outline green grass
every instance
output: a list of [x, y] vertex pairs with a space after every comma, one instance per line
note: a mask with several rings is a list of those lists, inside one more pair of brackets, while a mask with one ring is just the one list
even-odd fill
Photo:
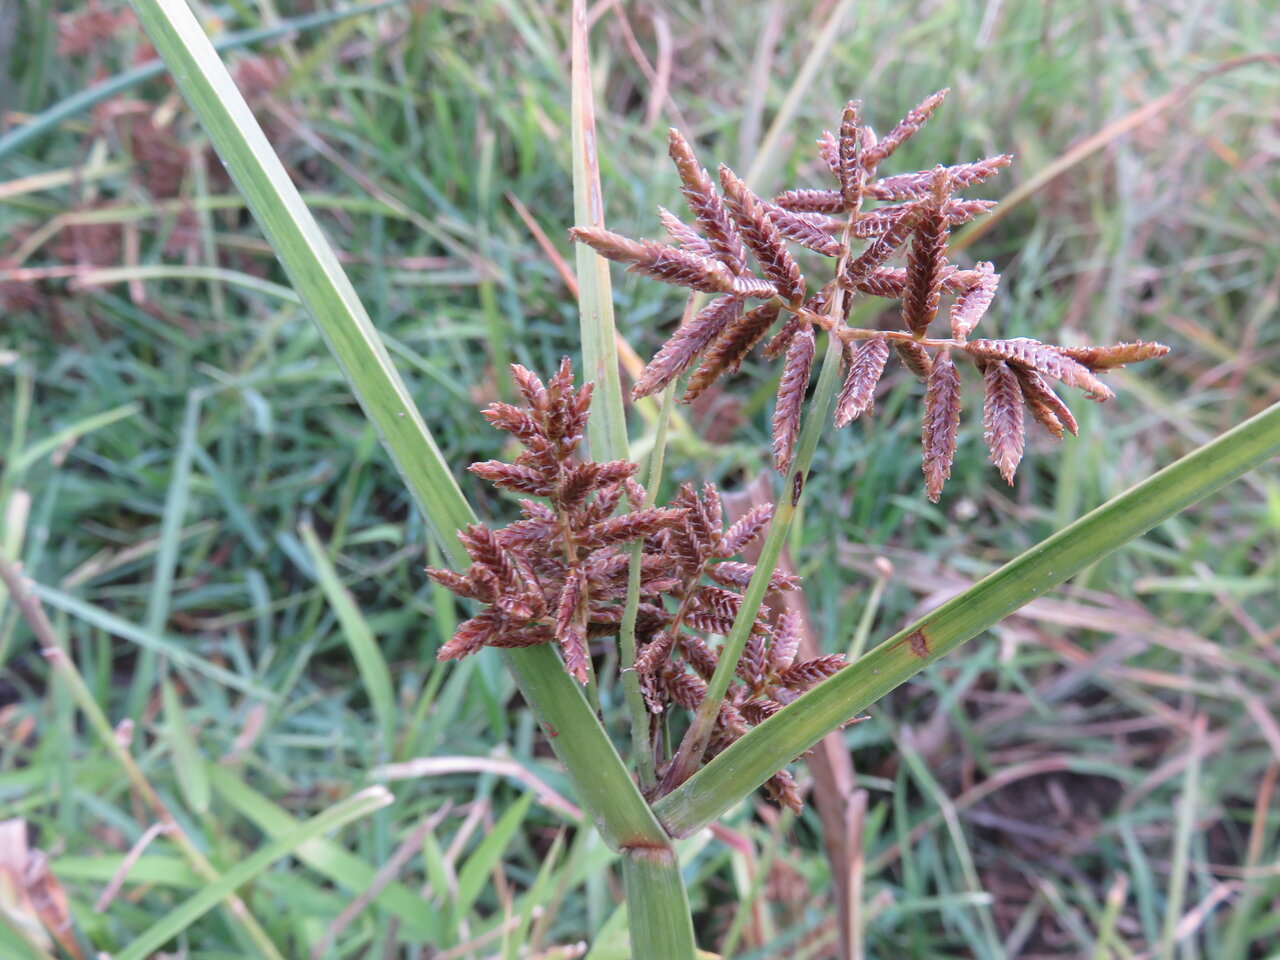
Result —
[[[432, 658], [458, 613], [422, 576], [429, 534], [307, 318], [215, 160], [186, 172], [178, 197], [160, 196], [119, 133], [104, 134], [81, 112], [0, 161], [0, 224], [25, 268], [122, 270], [97, 287], [43, 279], [35, 310], [8, 303], [0, 343], [0, 550], [21, 560], [109, 722], [131, 718], [136, 762], [223, 878], [369, 784], [384, 758], [500, 756], [565, 796], [569, 786], [496, 657], [443, 669]], [[1275, 938], [1280, 801], [1264, 787], [1280, 752], [1277, 592], [1280, 488], [1273, 468], [1259, 471], [1104, 562], [895, 693], [845, 732], [867, 800], [861, 913], [866, 956], [1262, 957]], [[1164, 339], [1177, 353], [1125, 375], [1119, 401], [1085, 413], [1081, 440], [1035, 444], [1013, 491], [986, 464], [976, 420], [967, 416], [952, 483], [938, 508], [921, 495], [912, 383], [894, 384], [873, 421], [824, 438], [791, 544], [826, 649], [847, 649], [867, 602], [878, 554], [895, 562], [868, 636], [871, 644], [1077, 516], [1276, 399], [1279, 178], [1265, 110], [1280, 91], [1280, 67], [1256, 62], [1208, 80], [1185, 101], [1040, 187], [968, 251], [994, 261], [1006, 280], [989, 322], [1008, 335]], [[474, 409], [498, 393], [491, 365], [513, 359], [542, 370], [579, 348], [573, 299], [504, 196], [519, 196], [564, 255], [571, 214], [567, 22], [551, 4], [487, 3], [394, 7], [293, 37], [276, 106], [302, 130], [260, 114], [336, 248], [469, 500], [505, 519], [514, 506], [468, 483], [461, 466], [500, 449]], [[772, 10], [668, 5], [665, 26], [623, 4], [650, 61], [672, 44], [671, 96], [707, 162], [744, 160], [740, 131], [767, 130], [788, 103], [770, 181], [818, 178], [809, 144], [848, 96], [861, 96], [878, 127], [942, 84], [955, 92], [900, 164], [1010, 149], [1019, 160], [985, 195], [1002, 197], [1089, 136], [1228, 59], [1276, 47], [1265, 5], [1224, 1], [1163, 7], [1140, 20], [1110, 4], [856, 5], [810, 82], [790, 93], [831, 11], [788, 13], [763, 76], [758, 33]], [[238, 892], [285, 956], [410, 956], [424, 943], [461, 957], [514, 957], [592, 938], [614, 914], [614, 857], [570, 815], [529, 795], [529, 781], [485, 771], [389, 783], [395, 803], [264, 866]], [[0, 810], [25, 819], [68, 894], [77, 934], [117, 955], [196, 895], [197, 881], [168, 837], [153, 838], [104, 912], [91, 907], [152, 821], [132, 799], [115, 763], [60, 691], [10, 603], [0, 609]], [[833, 882], [814, 805], [791, 826], [779, 855], [772, 816], [747, 803], [726, 818], [743, 845], [705, 839], [685, 850], [685, 872], [705, 947], [731, 931], [739, 957], [832, 956]], [[654, 236], [653, 205], [676, 199], [661, 140], [669, 105], [645, 123], [650, 87], [609, 11], [593, 32], [605, 216], [621, 231]], [[742, 388], [673, 423], [667, 481], [748, 476], [763, 466], [770, 390], [749, 361]], [[138, 37], [128, 33], [75, 62], [55, 56], [52, 25], [29, 0], [12, 63], [13, 110], [32, 115], [130, 69]], [[615, 273], [618, 327], [643, 356], [680, 309], [655, 286]], [[227, 914], [188, 908], [178, 945], [203, 958], [244, 956], [251, 948]], [[94, 258], [90, 235], [65, 224], [40, 245], [23, 241], [54, 218], [104, 204], [91, 218], [136, 230], [136, 257], [122, 235]], [[242, 2], [216, 9], [230, 31], [268, 26], [273, 5]], [[767, 870], [769, 904], [735, 926], [728, 904], [758, 896], [755, 870]], [[155, 78], [128, 91], [155, 110], [171, 92]], [[191, 116], [171, 119], [179, 143], [203, 143]], [[338, 930], [333, 921], [362, 893], [370, 902]], [[620, 718], [621, 690], [601, 692]], [[742, 416], [731, 437], [715, 424]]]

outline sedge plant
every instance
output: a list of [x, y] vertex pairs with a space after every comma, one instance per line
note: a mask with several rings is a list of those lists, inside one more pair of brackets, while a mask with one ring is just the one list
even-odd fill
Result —
[[[960, 415], [960, 370], [971, 365], [983, 384], [982, 425], [995, 467], [1010, 481], [1022, 453], [1026, 415], [1056, 437], [1077, 427], [1055, 384], [1107, 400], [1106, 371], [1165, 353], [1158, 343], [1066, 348], [1029, 339], [974, 336], [998, 285], [994, 265], [960, 266], [948, 258], [948, 231], [988, 210], [991, 202], [961, 195], [1010, 162], [1002, 156], [911, 173], [881, 173], [897, 147], [919, 131], [945, 94], [931, 96], [880, 138], [852, 101], [819, 145], [832, 182], [763, 198], [726, 167], [716, 187], [685, 139], [673, 131], [669, 146], [692, 218], [659, 214], [672, 242], [633, 240], [606, 230], [596, 160], [583, 2], [573, 7], [574, 164], [584, 372], [510, 370], [521, 403], [491, 405], [486, 418], [522, 444], [513, 462], [489, 461], [470, 468], [479, 478], [525, 495], [520, 518], [496, 530], [479, 524], [342, 268], [185, 0], [132, 0], [140, 19], [217, 149], [438, 540], [448, 565], [428, 573], [475, 608], [440, 654], [446, 659], [498, 647], [601, 838], [620, 855], [633, 956], [641, 960], [686, 960], [698, 951], [674, 841], [705, 827], [764, 784], [774, 800], [795, 808], [802, 800], [786, 768], [793, 759], [928, 665], [1076, 573], [1280, 451], [1280, 405], [1265, 411], [1093, 511], [854, 661], [797, 657], [795, 619], [768, 617], [767, 594], [803, 586], [775, 568], [828, 416], [840, 427], [870, 414], [885, 366], [893, 356], [924, 384], [922, 432], [924, 493], [936, 501], [952, 468]], [[628, 453], [626, 407], [617, 362], [607, 260], [692, 292], [685, 318], [635, 382], [634, 398], [663, 391], [665, 417], [678, 380], [687, 373], [686, 400], [737, 369], [755, 347], [782, 361], [770, 452], [778, 471], [776, 503], [726, 525], [714, 485], [683, 486], [669, 503], [659, 503], [656, 466], [643, 487]], [[632, 734], [625, 762], [593, 704], [595, 673], [604, 662], [619, 662]], [[850, 324], [855, 299], [894, 300], [901, 324], [867, 329]], [[735, 558], [752, 540], [762, 541], [755, 564]], [[620, 657], [599, 655], [615, 643]]]

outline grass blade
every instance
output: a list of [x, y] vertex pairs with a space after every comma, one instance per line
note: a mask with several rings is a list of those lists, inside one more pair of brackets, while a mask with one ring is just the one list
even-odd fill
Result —
[[[278, 839], [298, 829], [300, 823], [284, 809], [252, 789], [227, 768], [214, 764], [207, 769], [210, 781], [221, 800], [272, 839]], [[292, 853], [300, 861], [347, 892], [358, 893], [370, 886], [376, 874], [376, 868], [345, 848], [322, 838], [314, 838], [298, 846]], [[382, 889], [373, 902], [399, 920], [407, 936], [421, 938], [429, 936], [434, 926], [423, 916], [422, 899], [405, 885], [394, 881]]]
[[888, 640], [745, 735], [654, 807], [674, 836], [686, 836], [708, 824], [779, 769], [830, 732], [924, 668], [1093, 563], [1280, 453], [1280, 407], [1279, 403], [1167, 467], [1058, 532]]
[[394, 798], [385, 788], [375, 786], [361, 791], [305, 822], [287, 834], [271, 842], [227, 871], [215, 882], [205, 887], [193, 897], [171, 911], [161, 920], [146, 930], [115, 956], [115, 960], [143, 960], [165, 944], [218, 904], [222, 899], [260, 874], [278, 860], [292, 853], [303, 844], [390, 804]]
[[[601, 461], [628, 459], [628, 444], [617, 352], [609, 263], [586, 244], [578, 242], [575, 246], [584, 376], [596, 382], [589, 440], [592, 458]], [[588, 49], [587, 3], [578, 0], [573, 4], [571, 85], [572, 89], [572, 153], [574, 193], [574, 217], [576, 226], [604, 227], [603, 197], [600, 183]]]
[[300, 298], [291, 288], [238, 271], [220, 267], [157, 265], [142, 265], [119, 267], [100, 267], [86, 270], [76, 277], [75, 285], [78, 290], [133, 281], [162, 280], [198, 280], [235, 286], [247, 291], [271, 297], [287, 303], [301, 303]]
[[[166, 495], [152, 578], [143, 625], [150, 634], [160, 635], [169, 620], [174, 581], [178, 565], [178, 551], [183, 521], [188, 509], [192, 463], [199, 425], [202, 391], [188, 391], [183, 421]], [[155, 652], [145, 649], [134, 670], [127, 709], [132, 716], [140, 714], [155, 685], [156, 673]], [[174, 745], [176, 750], [180, 734], [174, 734]]]
[[534, 791], [529, 791], [506, 810], [459, 870], [454, 908], [457, 921], [461, 924], [477, 899], [494, 867], [499, 861], [527, 815], [535, 795]]
[[278, 698], [272, 691], [189, 651], [188, 646], [181, 641], [148, 631], [102, 608], [79, 599], [54, 588], [38, 584], [32, 584], [33, 593], [42, 601], [103, 630], [113, 636], [127, 640], [146, 650], [162, 654], [173, 666], [203, 674], [216, 682], [273, 703]]
[[1200, 773], [1207, 727], [1207, 716], [1198, 715], [1193, 718], [1188, 761], [1184, 775], [1174, 837], [1173, 854], [1169, 870], [1169, 880], [1165, 900], [1164, 919], [1160, 943], [1154, 953], [1158, 960], [1174, 960], [1180, 923], [1183, 918], [1192, 836], [1196, 828], [1196, 813], [1199, 805]]
[[7, 911], [0, 911], [0, 948], [5, 951], [3, 955], [18, 960], [55, 960], [51, 955], [35, 945], [22, 925]]
[[171, 595], [177, 567], [180, 535], [189, 500], [192, 459], [196, 444], [202, 395], [198, 390], [188, 393], [182, 428], [167, 491], [151, 589], [149, 594], [145, 619], [146, 630], [155, 634], [161, 633], [169, 619]]
[[380, 759], [388, 758], [392, 747], [397, 712], [391, 675], [377, 640], [351, 594], [341, 581], [328, 555], [311, 526], [306, 523], [300, 527], [300, 533], [316, 572], [320, 586], [337, 617], [344, 639], [351, 651], [375, 717], [382, 741], [377, 751]]
[[124, 405], [87, 418], [77, 423], [72, 424], [42, 438], [15, 457], [5, 472], [6, 483], [13, 482], [27, 469], [45, 456], [62, 446], [94, 431], [132, 416], [140, 411], [141, 407], [137, 402]]
[[162, 697], [167, 734], [172, 758], [180, 788], [189, 808], [199, 814], [204, 814], [209, 810], [210, 788], [205, 766], [197, 745], [188, 728], [186, 716], [172, 682], [166, 677], [162, 683]]

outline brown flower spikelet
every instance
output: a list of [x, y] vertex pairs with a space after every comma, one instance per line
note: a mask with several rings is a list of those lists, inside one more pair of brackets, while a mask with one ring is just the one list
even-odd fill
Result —
[[1013, 365], [1032, 369], [1067, 385], [1083, 389], [1087, 398], [1100, 402], [1114, 397], [1113, 392], [1095, 376], [1085, 365], [1074, 359], [1062, 348], [1045, 344], [1030, 338], [1016, 338], [1005, 340], [973, 340], [964, 345], [964, 349], [979, 359], [1002, 359]]
[[723, 297], [711, 302], [680, 327], [643, 371], [633, 388], [633, 398], [639, 399], [662, 389], [692, 364], [726, 327], [742, 315], [743, 301], [734, 297]]
[[1170, 348], [1161, 344], [1138, 341], [1131, 343], [1122, 343], [1109, 346], [1059, 347], [1061, 353], [1075, 360], [1095, 372], [1116, 369], [1129, 363], [1166, 356]]
[[705, 257], [714, 257], [714, 252], [709, 242], [700, 235], [695, 228], [685, 223], [665, 208], [659, 206], [659, 219], [671, 238], [684, 250]]
[[[933, 171], [920, 171], [913, 173], [890, 176], [869, 183], [866, 188], [866, 194], [881, 201], [899, 201], [923, 198], [930, 193], [934, 175]], [[1000, 155], [982, 160], [945, 167], [947, 177], [956, 189], [985, 181], [1012, 162], [1012, 155]]]
[[781, 673], [789, 669], [793, 664], [801, 641], [803, 624], [800, 614], [794, 611], [786, 611], [779, 619], [770, 653], [771, 657], [771, 667], [775, 673]]
[[949, 93], [950, 88], [945, 88], [927, 97], [911, 111], [884, 137], [864, 153], [863, 162], [866, 168], [873, 169], [890, 156], [903, 143], [920, 130]]
[[789, 211], [810, 213], [835, 214], [845, 212], [847, 202], [841, 192], [837, 190], [809, 189], [802, 188], [783, 192], [774, 197], [772, 203]]
[[908, 279], [904, 293], [902, 314], [905, 328], [916, 337], [923, 336], [937, 314], [942, 286], [942, 274], [947, 265], [948, 220], [945, 209], [949, 186], [944, 168], [937, 167], [931, 202], [922, 209], [912, 241], [908, 261]]
[[800, 269], [788, 250], [781, 234], [763, 204], [729, 168], [722, 165], [719, 172], [725, 195], [726, 204], [737, 226], [744, 242], [751, 251], [768, 279], [772, 282], [782, 298], [789, 303], [798, 303], [804, 299], [804, 284]]
[[765, 527], [773, 516], [773, 504], [759, 504], [747, 512], [727, 529], [717, 543], [715, 556], [726, 559], [742, 552], [763, 533]]
[[894, 340], [893, 344], [895, 351], [902, 362], [917, 378], [924, 382], [928, 381], [931, 375], [934, 364], [927, 350], [918, 342], [911, 340]]
[[835, 424], [839, 429], [873, 408], [875, 389], [883, 374], [890, 350], [888, 341], [881, 336], [863, 342], [851, 359], [845, 381], [836, 401]]
[[790, 470], [796, 441], [798, 437], [802, 406], [811, 375], [815, 353], [815, 336], [811, 326], [807, 326], [796, 334], [788, 348], [786, 364], [780, 381], [773, 419], [774, 450], [774, 462], [779, 472], [785, 474]]
[[673, 128], [669, 132], [669, 153], [676, 166], [682, 182], [682, 191], [699, 226], [707, 236], [707, 242], [714, 256], [736, 275], [745, 271], [746, 250], [706, 171], [698, 162], [691, 147], [679, 131]]
[[1011, 367], [1019, 381], [1023, 396], [1029, 410], [1040, 424], [1056, 439], [1062, 439], [1064, 429], [1075, 435], [1079, 432], [1077, 422], [1065, 404], [1048, 385], [1040, 374], [1035, 371], [1020, 367]]
[[842, 197], [850, 209], [856, 209], [861, 202], [867, 167], [863, 164], [861, 117], [861, 104], [856, 101], [849, 101], [844, 108], [837, 145], [834, 170], [839, 181]]
[[686, 403], [697, 397], [721, 376], [736, 372], [751, 349], [767, 334], [779, 315], [780, 306], [773, 301], [757, 307], [731, 322], [719, 335], [690, 379], [688, 387], [682, 401]]
[[912, 233], [922, 212], [922, 207], [916, 203], [903, 212], [885, 232], [873, 238], [861, 255], [850, 263], [845, 273], [840, 279], [841, 285], [848, 289], [853, 289], [899, 250]]
[[999, 281], [999, 275], [994, 273], [994, 266], [988, 262], [980, 262], [975, 268], [978, 276], [967, 290], [954, 301], [950, 313], [950, 323], [953, 337], [958, 340], [965, 340], [985, 314], [996, 293]]
[[898, 299], [902, 297], [905, 291], [906, 279], [906, 271], [902, 269], [880, 267], [855, 285], [859, 292], [887, 299]]
[[782, 236], [826, 257], [838, 257], [842, 251], [842, 246], [831, 234], [828, 219], [792, 212], [767, 201], [760, 200], [761, 207]]
[[766, 344], [762, 351], [764, 358], [771, 360], [784, 355], [793, 338], [806, 324], [805, 319], [798, 314], [793, 314], [784, 325]]
[[1007, 364], [1000, 360], [982, 364], [985, 391], [984, 410], [984, 439], [990, 450], [992, 460], [1005, 480], [1012, 486], [1017, 467], [1023, 455], [1024, 440], [1023, 393], [1017, 377]]
[[944, 349], [934, 358], [926, 392], [923, 428], [923, 466], [928, 498], [935, 503], [939, 500], [945, 480], [949, 478], [955, 452], [960, 410], [960, 381], [949, 352]]

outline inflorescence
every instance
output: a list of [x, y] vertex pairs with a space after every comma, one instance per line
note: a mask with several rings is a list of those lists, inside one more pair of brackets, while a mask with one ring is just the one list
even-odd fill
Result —
[[[1025, 444], [1023, 407], [1056, 439], [1078, 427], [1070, 411], [1049, 385], [1051, 380], [1083, 390], [1087, 398], [1101, 402], [1114, 395], [1096, 374], [1168, 352], [1162, 344], [1136, 342], [1100, 347], [1062, 347], [1027, 338], [970, 339], [997, 292], [999, 276], [989, 261], [962, 268], [949, 259], [950, 229], [989, 211], [995, 202], [957, 197], [956, 192], [988, 179], [1013, 160], [1008, 154], [911, 173], [879, 176], [879, 166], [924, 125], [949, 91], [943, 90], [927, 98], [881, 139], [862, 120], [859, 102], [846, 104], [837, 135], [827, 131], [819, 142], [821, 156], [837, 182], [835, 189], [789, 189], [769, 200], [756, 196], [728, 166], [719, 167], [719, 192], [680, 131], [670, 130], [670, 148], [694, 222], [688, 224], [663, 208], [659, 217], [675, 245], [631, 239], [601, 228], [574, 228], [571, 236], [637, 273], [714, 298], [675, 331], [643, 372], [633, 391], [637, 398], [659, 390], [697, 363], [682, 401], [689, 402], [719, 378], [737, 370], [748, 353], [785, 317], [762, 351], [767, 359], [785, 356], [773, 420], [773, 455], [778, 471], [788, 473], [794, 454], [802, 404], [814, 367], [816, 330], [822, 329], [842, 342], [845, 377], [834, 408], [838, 428], [873, 410], [874, 392], [892, 353], [926, 385], [923, 425], [923, 467], [929, 499], [937, 502], [954, 458], [960, 410], [960, 379], [952, 354], [968, 353], [982, 374], [985, 392], [983, 427], [993, 462], [1011, 484]], [[851, 307], [858, 295], [901, 300], [900, 330], [861, 329], [848, 325]], [[793, 244], [836, 262], [833, 276], [813, 292], [793, 253]], [[948, 337], [930, 337], [943, 297], [950, 297]], [[890, 260], [905, 249], [905, 266], [891, 266]]]
[[[584, 684], [591, 676], [590, 638], [616, 635], [621, 627], [632, 557], [625, 545], [640, 541], [641, 586], [636, 624], [637, 670], [652, 719], [650, 737], [656, 753], [662, 753], [660, 717], [674, 706], [696, 711], [718, 662], [718, 650], [709, 638], [729, 633], [755, 565], [734, 559], [761, 535], [773, 515], [772, 505], [757, 507], [726, 528], [719, 495], [713, 483], [698, 490], [686, 483], [666, 507], [644, 507], [645, 490], [634, 478], [636, 464], [626, 461], [598, 462], [578, 457], [588, 418], [592, 384], [575, 389], [568, 360], [547, 384], [518, 364], [511, 371], [527, 405], [493, 403], [483, 413], [494, 426], [516, 437], [524, 447], [513, 463], [492, 460], [471, 465], [470, 471], [502, 488], [537, 498], [521, 500], [522, 519], [496, 530], [475, 523], [459, 536], [473, 564], [465, 574], [428, 568], [429, 576], [456, 594], [482, 603], [485, 609], [462, 624], [438, 653], [440, 660], [461, 658], [486, 646], [505, 648], [558, 643], [568, 672]], [[846, 665], [839, 655], [797, 660], [800, 621], [785, 615], [772, 626], [767, 606], [760, 608], [705, 756], [709, 758], [813, 685]], [[798, 808], [799, 798], [789, 774], [782, 770], [767, 785], [772, 796]], [[777, 571], [769, 582], [772, 590], [797, 590], [799, 578]]]
[[[863, 123], [858, 102], [846, 104], [837, 134], [824, 133], [819, 152], [837, 182], [833, 189], [790, 189], [766, 201], [722, 165], [718, 191], [681, 133], [671, 130], [670, 146], [693, 222], [660, 209], [660, 219], [675, 245], [629, 238], [600, 228], [575, 228], [573, 237], [638, 273], [714, 298], [686, 318], [644, 369], [632, 391], [636, 398], [655, 393], [692, 368], [683, 400], [691, 401], [741, 362], [781, 322], [762, 350], [765, 358], [784, 358], [773, 421], [773, 462], [785, 476], [792, 468], [804, 400], [812, 377], [819, 329], [838, 341], [844, 381], [834, 404], [838, 428], [873, 410], [875, 391], [893, 354], [924, 384], [923, 467], [929, 499], [938, 501], [956, 451], [962, 388], [953, 355], [967, 354], [983, 376], [984, 434], [994, 464], [1010, 484], [1024, 449], [1024, 409], [1055, 438], [1078, 431], [1076, 420], [1049, 383], [1082, 389], [1089, 400], [1104, 401], [1113, 395], [1098, 374], [1169, 352], [1162, 344], [1137, 342], [1095, 347], [1064, 347], [1028, 338], [971, 338], [997, 292], [999, 278], [990, 262], [963, 267], [950, 260], [950, 230], [992, 209], [993, 201], [957, 197], [957, 192], [986, 180], [1012, 160], [1005, 155], [912, 173], [880, 176], [879, 166], [924, 125], [948, 91], [926, 98], [882, 139]], [[649, 506], [631, 461], [596, 462], [581, 456], [593, 385], [576, 388], [568, 359], [547, 383], [517, 364], [511, 373], [526, 405], [494, 403], [483, 414], [524, 446], [514, 460], [473, 463], [470, 471], [506, 490], [523, 493], [522, 518], [498, 530], [474, 524], [459, 536], [473, 564], [464, 574], [429, 568], [429, 576], [456, 594], [483, 605], [439, 651], [440, 659], [460, 658], [484, 648], [558, 644], [568, 673], [586, 685], [593, 675], [591, 639], [621, 634], [633, 563], [639, 563], [634, 669], [650, 718], [648, 741], [658, 776], [670, 769], [667, 714], [674, 706], [696, 713], [720, 660], [720, 637], [730, 634], [756, 566], [735, 558], [761, 536], [773, 517], [773, 505], [754, 508], [726, 528], [717, 487], [685, 484], [667, 506]], [[847, 663], [838, 655], [797, 660], [801, 622], [793, 613], [774, 617], [761, 605], [701, 758], [704, 762]], [[862, 329], [849, 324], [857, 296], [900, 300], [900, 329]], [[796, 246], [836, 262], [829, 279], [813, 291], [791, 247]], [[773, 799], [799, 809], [799, 793], [784, 769], [766, 784]], [[770, 576], [771, 592], [799, 589], [799, 578], [779, 570]], [[946, 296], [949, 335], [930, 337]]]

